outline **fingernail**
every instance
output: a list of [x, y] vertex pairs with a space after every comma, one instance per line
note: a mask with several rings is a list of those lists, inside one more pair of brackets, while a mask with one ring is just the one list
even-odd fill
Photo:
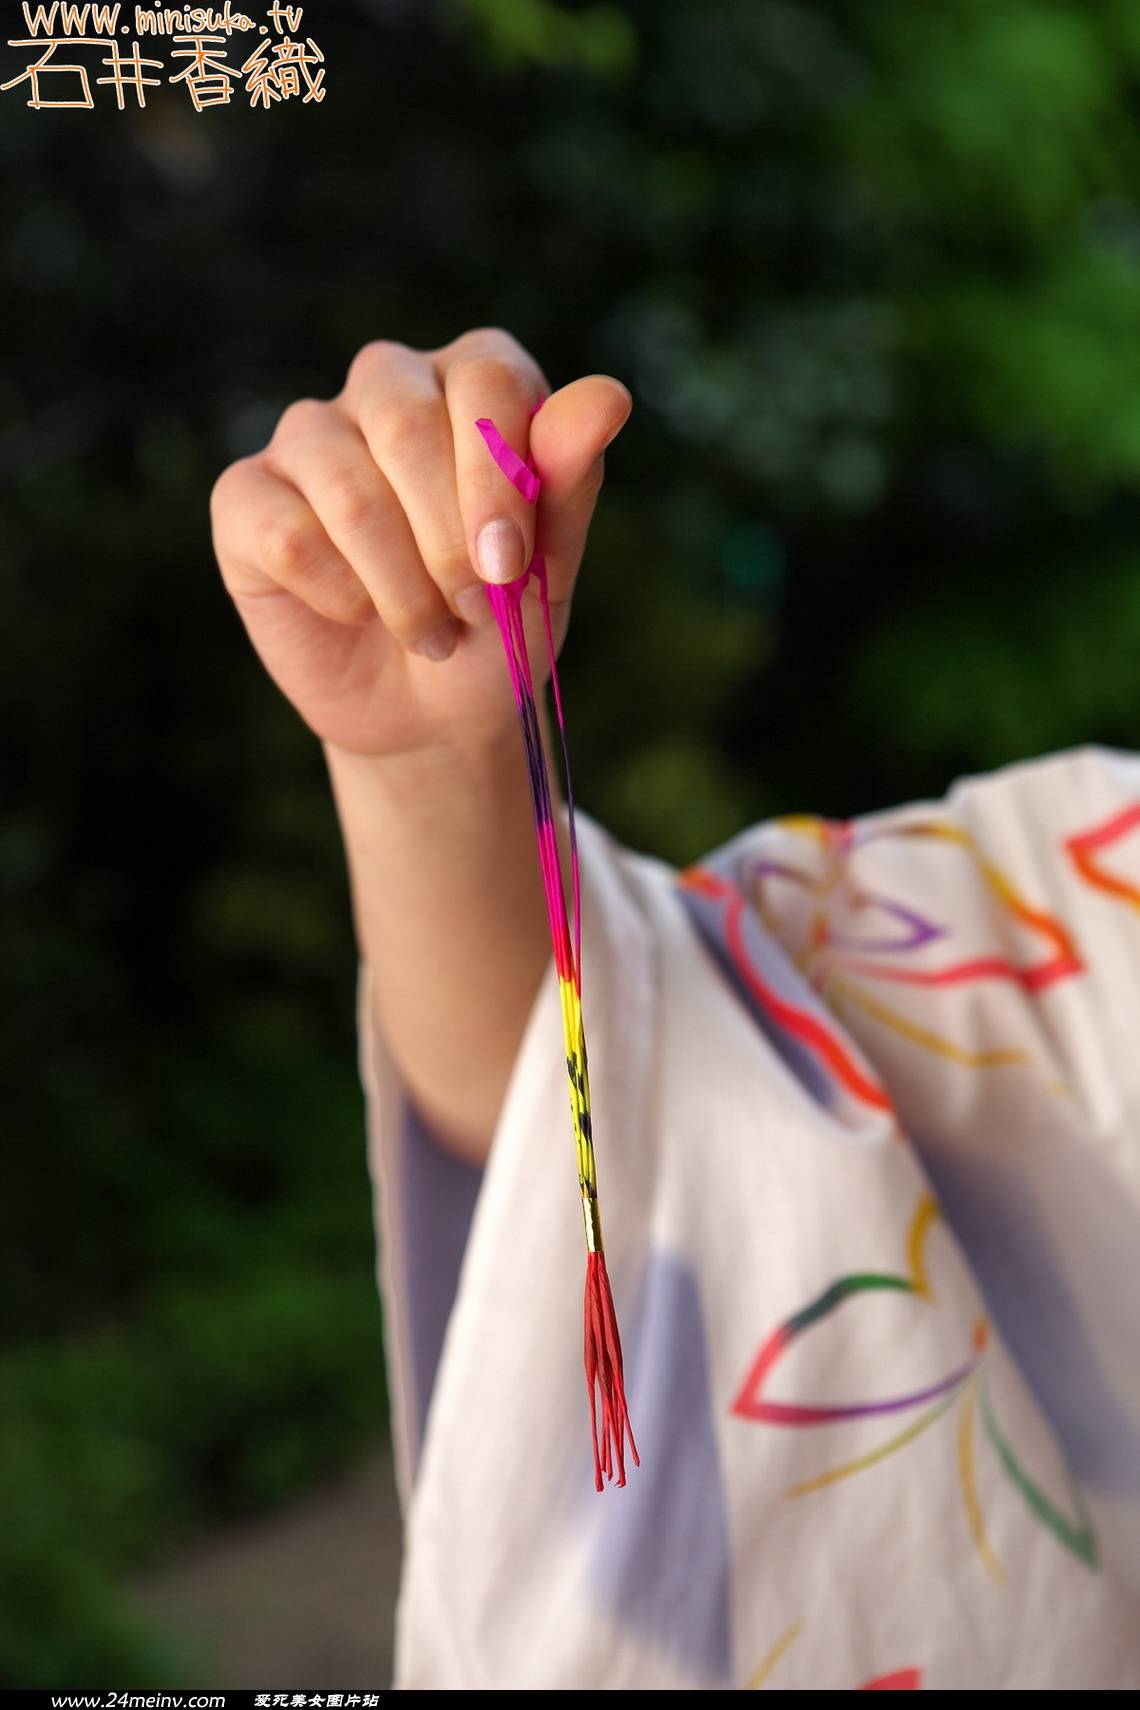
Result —
[[417, 651], [425, 657], [435, 662], [441, 662], [447, 659], [454, 651], [460, 635], [459, 625], [452, 618], [448, 618], [442, 625], [418, 643]]
[[473, 626], [482, 625], [490, 620], [493, 614], [484, 583], [473, 583], [457, 592], [454, 598], [454, 603], [460, 617], [468, 624]]
[[605, 440], [603, 449], [608, 448], [626, 425], [632, 412], [633, 402], [632, 396], [624, 385], [620, 382], [615, 381], [614, 384], [625, 394], [626, 404], [626, 410], [620, 421], [611, 430]]
[[524, 543], [520, 530], [511, 518], [499, 517], [484, 524], [477, 537], [476, 546], [478, 569], [485, 580], [497, 584], [508, 583], [518, 578], [524, 570]]

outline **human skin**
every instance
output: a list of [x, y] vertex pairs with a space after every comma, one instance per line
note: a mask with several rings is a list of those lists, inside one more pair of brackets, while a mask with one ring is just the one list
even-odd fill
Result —
[[[618, 380], [583, 377], [551, 395], [537, 363], [507, 333], [494, 328], [469, 332], [439, 350], [420, 352], [390, 341], [369, 344], [355, 358], [337, 398], [299, 401], [286, 410], [266, 448], [223, 472], [210, 499], [214, 542], [223, 579], [265, 668], [324, 746], [347, 854], [358, 940], [370, 977], [375, 1013], [404, 1084], [439, 1141], [469, 1162], [484, 1161], [523, 1029], [550, 953], [517, 720], [502, 652], [483, 583], [512, 581], [529, 561], [537, 534], [547, 561], [553, 632], [560, 647], [609, 444], [627, 420], [632, 400]], [[538, 470], [544, 483], [536, 509], [497, 470], [474, 423], [485, 415]], [[527, 639], [537, 681], [545, 677], [545, 650], [536, 611], [529, 612]]]

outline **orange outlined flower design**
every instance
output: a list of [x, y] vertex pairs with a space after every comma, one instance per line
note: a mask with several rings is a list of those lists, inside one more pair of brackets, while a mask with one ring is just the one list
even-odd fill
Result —
[[1101, 864], [1101, 853], [1118, 843], [1140, 826], [1140, 804], [1132, 804], [1104, 822], [1070, 836], [1064, 842], [1063, 847], [1078, 874], [1085, 883], [1120, 899], [1140, 911], [1140, 886], [1134, 881], [1116, 875]]

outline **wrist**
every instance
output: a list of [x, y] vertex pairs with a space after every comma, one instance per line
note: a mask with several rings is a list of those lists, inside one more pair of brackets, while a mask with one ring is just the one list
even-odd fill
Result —
[[331, 742], [324, 742], [326, 760], [339, 797], [344, 790], [411, 806], [432, 803], [444, 797], [470, 794], [473, 786], [483, 792], [505, 783], [516, 788], [521, 776], [520, 735], [514, 722], [499, 730], [461, 737], [453, 741], [397, 752], [369, 754], [343, 748]]

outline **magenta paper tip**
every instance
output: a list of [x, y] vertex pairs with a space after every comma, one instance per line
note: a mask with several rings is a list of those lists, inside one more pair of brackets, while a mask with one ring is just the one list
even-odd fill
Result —
[[536, 503], [541, 489], [541, 480], [507, 442], [489, 418], [480, 418], [476, 424], [496, 464], [527, 501], [532, 504]]

